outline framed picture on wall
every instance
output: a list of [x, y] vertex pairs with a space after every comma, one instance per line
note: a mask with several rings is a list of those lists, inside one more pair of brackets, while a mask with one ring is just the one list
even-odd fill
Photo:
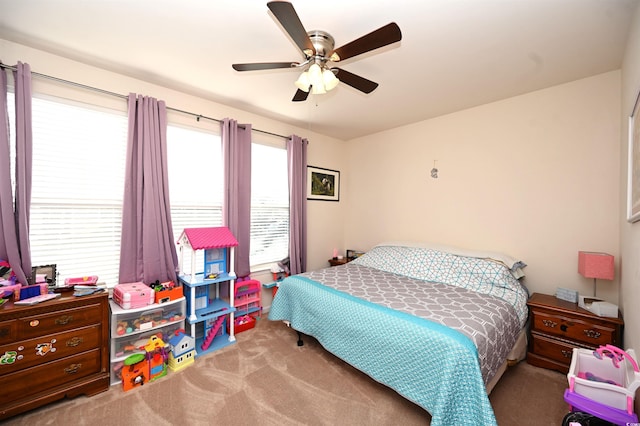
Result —
[[627, 221], [632, 222], [640, 221], [640, 125], [639, 108], [640, 92], [636, 99], [629, 119], [628, 152], [628, 167], [627, 202], [628, 206]]
[[311, 166], [307, 166], [307, 200], [339, 201], [340, 173], [339, 171], [327, 169]]

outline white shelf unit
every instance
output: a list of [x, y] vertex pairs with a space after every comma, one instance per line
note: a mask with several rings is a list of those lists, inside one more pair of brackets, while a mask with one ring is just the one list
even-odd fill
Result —
[[184, 329], [186, 312], [186, 298], [182, 297], [175, 300], [159, 304], [153, 304], [138, 308], [124, 309], [113, 300], [109, 301], [111, 313], [111, 325], [110, 364], [111, 386], [122, 382], [120, 373], [125, 359], [133, 354], [146, 352], [140, 347], [146, 344], [151, 336], [161, 333], [161, 337], [166, 343], [177, 330]]

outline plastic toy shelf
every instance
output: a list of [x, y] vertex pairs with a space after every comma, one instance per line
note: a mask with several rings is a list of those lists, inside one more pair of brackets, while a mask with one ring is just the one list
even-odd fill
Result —
[[235, 274], [229, 274], [226, 272], [221, 272], [213, 279], [205, 279], [204, 273], [198, 273], [193, 277], [188, 274], [179, 276], [179, 280], [185, 285], [192, 287], [218, 283], [231, 280], [235, 280], [236, 276]]
[[[236, 309], [233, 305], [233, 294], [231, 290], [235, 277], [233, 273], [219, 272], [215, 279], [205, 279], [203, 274], [197, 274], [193, 277], [189, 275], [179, 275], [179, 281], [183, 284], [187, 305], [187, 316], [186, 321], [189, 326], [190, 334], [195, 340], [196, 357], [225, 347], [235, 342], [235, 337], [233, 333], [228, 333], [226, 325], [229, 321], [233, 321]], [[229, 299], [222, 298], [222, 288], [228, 289]]]
[[[234, 317], [235, 308], [233, 287], [236, 276], [234, 272], [234, 249], [239, 243], [227, 227], [211, 227], [207, 228], [185, 228], [178, 241], [180, 250], [178, 279], [183, 285], [187, 303], [187, 321], [190, 327], [190, 335], [195, 341], [196, 357], [216, 350], [235, 342]], [[203, 269], [196, 268], [196, 253], [203, 251]], [[185, 273], [186, 260], [190, 260], [189, 274]], [[227, 333], [226, 323], [231, 325]]]
[[110, 376], [111, 386], [122, 382], [121, 372], [124, 365], [124, 360], [130, 355], [138, 353], [142, 354], [146, 353], [143, 347], [149, 340], [150, 336], [160, 336], [164, 340], [168, 340], [178, 329], [184, 329], [186, 308], [186, 300], [184, 296], [178, 299], [160, 304], [154, 304], [132, 309], [124, 309], [113, 300], [109, 301], [111, 313]]
[[198, 323], [207, 320], [213, 319], [221, 315], [226, 315], [232, 312], [236, 312], [236, 308], [232, 308], [226, 301], [219, 299], [215, 299], [211, 301], [210, 300], [207, 307], [195, 310], [195, 320], [190, 318], [186, 319], [190, 323]]

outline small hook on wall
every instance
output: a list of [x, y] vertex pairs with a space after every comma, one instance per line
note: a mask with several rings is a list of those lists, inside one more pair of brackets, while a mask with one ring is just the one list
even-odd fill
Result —
[[438, 169], [436, 167], [436, 160], [434, 160], [433, 168], [432, 168], [430, 173], [432, 178], [437, 179], [438, 177]]

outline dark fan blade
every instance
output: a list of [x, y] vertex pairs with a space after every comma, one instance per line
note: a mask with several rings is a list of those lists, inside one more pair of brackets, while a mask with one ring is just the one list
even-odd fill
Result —
[[307, 50], [311, 52], [311, 55], [315, 54], [315, 50], [306, 31], [297, 14], [292, 4], [285, 1], [272, 1], [267, 3], [267, 5], [283, 27], [303, 53]]
[[331, 60], [335, 62], [353, 57], [369, 51], [377, 49], [401, 40], [402, 36], [400, 29], [394, 22], [380, 28], [345, 45], [334, 50], [329, 56]]
[[309, 94], [309, 92], [302, 91], [301, 89], [298, 89], [293, 98], [292, 101], [295, 102], [305, 101], [307, 98]]
[[299, 64], [296, 62], [277, 62], [275, 63], [257, 63], [235, 64], [232, 65], [233, 69], [237, 71], [244, 71], [265, 70], [269, 69], [290, 68], [294, 67]]
[[352, 87], [365, 93], [370, 93], [378, 87], [378, 83], [372, 81], [362, 77], [339, 68], [331, 68], [336, 71], [336, 77], [342, 82]]

